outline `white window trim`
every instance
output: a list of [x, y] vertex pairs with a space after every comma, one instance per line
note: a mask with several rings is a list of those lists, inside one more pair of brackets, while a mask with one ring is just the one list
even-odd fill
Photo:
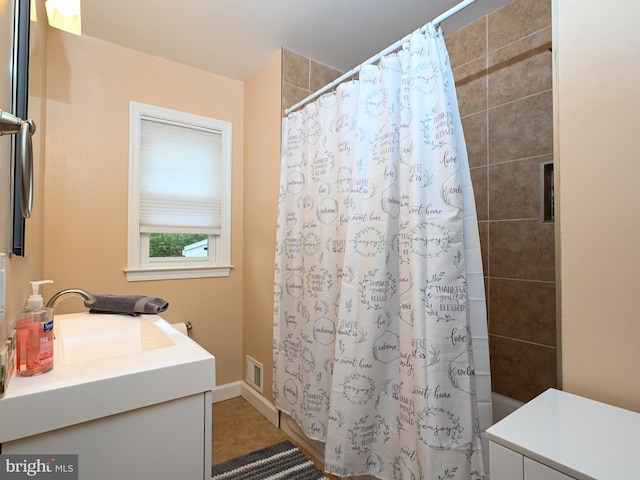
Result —
[[[131, 101], [130, 106], [129, 136], [130, 142], [129, 175], [128, 230], [128, 266], [124, 269], [128, 281], [138, 281], [218, 277], [228, 277], [232, 268], [231, 261], [231, 177], [232, 155], [231, 145], [232, 135], [232, 123]], [[209, 243], [215, 247], [214, 259], [185, 258], [185, 259], [144, 263], [141, 248], [142, 239], [139, 226], [140, 172], [140, 126], [143, 118], [164, 120], [182, 125], [191, 125], [196, 128], [214, 129], [221, 132], [222, 162], [222, 194], [223, 202], [221, 214], [221, 235]]]

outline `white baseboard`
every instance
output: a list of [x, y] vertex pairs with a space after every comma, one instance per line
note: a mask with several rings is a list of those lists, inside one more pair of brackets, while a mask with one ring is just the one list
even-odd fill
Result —
[[222, 401], [227, 400], [241, 396], [241, 384], [244, 382], [238, 381], [230, 383], [221, 385], [215, 387], [213, 391], [213, 403], [221, 402]]
[[230, 383], [216, 386], [213, 392], [213, 403], [215, 403], [241, 396], [275, 426], [280, 428], [279, 416], [279, 412], [274, 405], [263, 396], [244, 381], [237, 381]]
[[256, 409], [275, 426], [279, 428], [279, 412], [274, 405], [258, 392], [245, 382], [241, 382], [241, 396]]

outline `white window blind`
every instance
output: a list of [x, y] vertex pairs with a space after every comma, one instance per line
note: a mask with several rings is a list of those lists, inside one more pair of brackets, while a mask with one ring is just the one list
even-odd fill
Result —
[[[125, 270], [128, 281], [142, 281], [229, 276], [231, 266], [231, 212], [232, 124], [226, 121], [130, 101], [129, 172], [128, 266]], [[206, 237], [206, 255], [185, 255], [183, 250], [158, 250], [160, 240], [184, 247], [181, 242], [185, 240], [180, 234], [199, 234]]]
[[141, 118], [140, 152], [140, 232], [151, 233], [200, 233], [214, 235], [220, 234], [222, 221], [221, 132], [214, 130], [179, 125], [153, 118]]

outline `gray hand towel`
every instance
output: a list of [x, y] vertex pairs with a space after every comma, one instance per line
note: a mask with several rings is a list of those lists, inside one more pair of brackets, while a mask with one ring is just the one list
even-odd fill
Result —
[[90, 305], [85, 302], [85, 306], [89, 308], [89, 313], [113, 313], [134, 315], [143, 314], [156, 314], [166, 311], [169, 305], [168, 302], [160, 298], [141, 295], [95, 295], [96, 301]]

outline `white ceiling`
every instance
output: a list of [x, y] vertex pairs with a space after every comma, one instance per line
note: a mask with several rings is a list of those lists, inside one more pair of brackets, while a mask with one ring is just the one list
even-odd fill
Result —
[[[295, 52], [342, 71], [347, 71], [457, 4], [460, 0], [172, 0], [82, 0], [82, 34], [239, 80], [244, 80], [259, 68], [281, 47]], [[506, 3], [510, 0], [478, 0], [442, 24], [445, 32], [454, 31]]]

